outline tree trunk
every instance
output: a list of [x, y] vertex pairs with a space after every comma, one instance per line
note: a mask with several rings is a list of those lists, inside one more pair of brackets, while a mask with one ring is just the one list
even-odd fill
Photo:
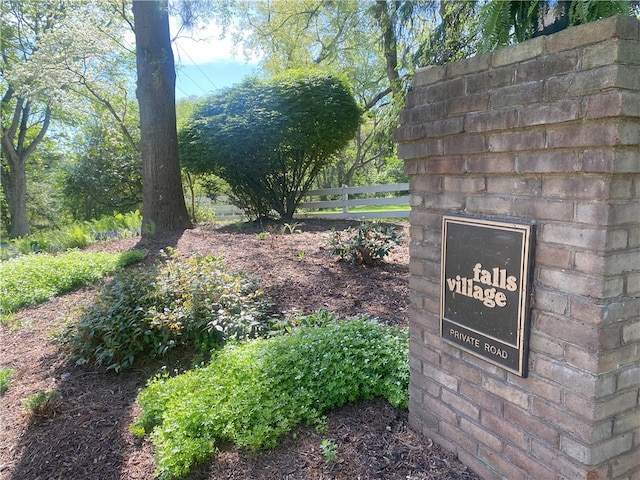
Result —
[[[10, 215], [10, 238], [22, 237], [30, 233], [27, 214], [26, 201], [27, 182], [26, 171], [26, 161], [43, 139], [48, 129], [51, 113], [49, 106], [45, 107], [42, 118], [31, 125], [31, 102], [21, 97], [15, 97], [15, 105], [10, 125], [2, 127], [1, 148], [3, 159], [0, 175], [1, 183], [5, 193]], [[10, 102], [14, 99], [14, 90], [10, 87], [2, 98], [1, 105], [3, 111], [8, 111]], [[36, 133], [29, 143], [27, 131]], [[41, 123], [38, 128], [37, 123]]]
[[192, 227], [186, 207], [182, 186], [178, 153], [175, 102], [175, 73], [174, 60], [170, 42], [167, 0], [153, 1], [134, 0], [133, 9], [135, 28], [137, 72], [137, 95], [140, 113], [141, 148], [143, 180], [143, 237], [150, 237], [162, 232], [179, 231]]
[[[2, 182], [2, 186], [5, 192], [10, 218], [10, 228], [9, 235], [11, 239], [28, 235], [30, 232], [27, 216], [26, 203], [26, 187], [27, 183], [25, 165], [17, 155], [15, 159], [6, 158], [8, 168], [3, 169]], [[2, 148], [3, 155], [6, 155], [7, 148]]]

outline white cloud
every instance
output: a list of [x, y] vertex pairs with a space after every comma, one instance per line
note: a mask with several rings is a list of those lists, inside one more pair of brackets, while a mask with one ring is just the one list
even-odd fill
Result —
[[[233, 43], [229, 37], [221, 38], [221, 28], [217, 25], [213, 23], [198, 31], [190, 32], [183, 30], [175, 41], [173, 46], [176, 62], [186, 65], [195, 65], [213, 62], [223, 60], [238, 60], [238, 49], [234, 47]], [[178, 30], [176, 20], [170, 16], [170, 29], [172, 37]]]

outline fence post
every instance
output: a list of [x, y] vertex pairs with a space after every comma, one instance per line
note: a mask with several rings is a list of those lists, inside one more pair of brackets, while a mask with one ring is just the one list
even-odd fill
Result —
[[345, 202], [343, 206], [343, 214], [348, 214], [348, 206], [346, 202], [348, 201], [348, 194], [346, 188], [347, 190], [348, 186], [344, 184], [342, 186], [343, 192], [342, 196], [343, 202]]

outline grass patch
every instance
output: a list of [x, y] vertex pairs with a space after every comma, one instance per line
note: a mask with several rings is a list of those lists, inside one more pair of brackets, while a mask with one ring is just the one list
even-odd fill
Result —
[[4, 315], [24, 307], [41, 303], [84, 284], [98, 280], [121, 267], [138, 261], [146, 256], [146, 251], [140, 250], [132, 250], [122, 253], [112, 254], [103, 252], [89, 253], [72, 250], [66, 253], [58, 255], [34, 254], [22, 256], [0, 263], [0, 276], [3, 280], [0, 286], [0, 312]]
[[394, 406], [406, 408], [408, 400], [408, 337], [405, 331], [363, 318], [343, 322], [331, 321], [326, 325], [298, 327], [288, 334], [226, 346], [205, 366], [171, 378], [166, 376], [153, 379], [137, 398], [143, 413], [132, 426], [132, 431], [139, 436], [151, 432], [158, 474], [163, 478], [179, 478], [187, 474], [194, 463], [203, 461], [214, 453], [216, 446], [229, 440], [240, 446], [256, 449], [274, 446], [278, 437], [302, 423], [323, 425], [325, 412], [344, 404], [383, 396]]

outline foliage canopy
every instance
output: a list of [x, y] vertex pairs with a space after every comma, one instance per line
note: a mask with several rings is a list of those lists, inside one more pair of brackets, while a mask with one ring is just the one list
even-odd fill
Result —
[[297, 206], [322, 168], [330, 164], [334, 154], [344, 147], [356, 134], [360, 120], [360, 110], [345, 82], [336, 76], [314, 72], [289, 71], [266, 80], [248, 79], [234, 88], [226, 89], [208, 99], [197, 108], [192, 118], [179, 134], [181, 160], [187, 168], [197, 173], [212, 172], [229, 182], [235, 202], [249, 214], [259, 218], [270, 217], [274, 211], [283, 219], [291, 219]]

